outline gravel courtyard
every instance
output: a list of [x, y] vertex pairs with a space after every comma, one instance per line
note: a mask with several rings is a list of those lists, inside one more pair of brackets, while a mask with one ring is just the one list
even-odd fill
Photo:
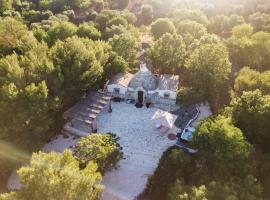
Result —
[[144, 108], [138, 109], [133, 105], [122, 102], [120, 103], [112, 103], [112, 113], [108, 113], [107, 111], [103, 111], [97, 118], [98, 132], [101, 133], [111, 132], [117, 134], [120, 138], [120, 144], [123, 148], [124, 155], [125, 159], [121, 160], [117, 169], [106, 173], [103, 182], [106, 188], [102, 200], [133, 200], [143, 191], [146, 186], [148, 177], [153, 174], [164, 151], [169, 147], [175, 144], [175, 141], [171, 141], [167, 138], [167, 134], [163, 134], [155, 128], [155, 122], [151, 119], [159, 109], [155, 108]]

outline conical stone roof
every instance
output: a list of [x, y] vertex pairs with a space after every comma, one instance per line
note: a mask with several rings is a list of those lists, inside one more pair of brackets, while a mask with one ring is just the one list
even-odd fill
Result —
[[143, 65], [140, 70], [140, 71], [135, 74], [131, 80], [129, 84], [129, 87], [135, 89], [140, 88], [138, 87], [142, 87], [147, 91], [156, 90], [158, 85], [158, 79], [152, 72], [148, 70], [146, 66]]

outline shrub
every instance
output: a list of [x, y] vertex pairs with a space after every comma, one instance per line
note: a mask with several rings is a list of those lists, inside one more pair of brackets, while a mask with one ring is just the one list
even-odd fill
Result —
[[87, 137], [82, 139], [79, 143], [79, 145], [75, 147], [75, 149], [74, 153], [78, 160], [79, 160], [81, 168], [84, 168], [91, 161], [93, 161], [97, 163], [100, 172], [103, 173], [114, 168], [115, 167], [117, 162], [123, 158], [123, 153], [121, 152], [121, 148], [119, 144], [118, 143], [119, 137], [113, 134], [109, 133], [107, 134], [93, 134]]

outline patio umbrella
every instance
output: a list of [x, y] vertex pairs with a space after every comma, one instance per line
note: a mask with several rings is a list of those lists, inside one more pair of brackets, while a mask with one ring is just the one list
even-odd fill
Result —
[[163, 126], [171, 129], [171, 127], [172, 129], [177, 118], [177, 116], [172, 114], [168, 112], [162, 111], [157, 111], [152, 118], [153, 122], [154, 120], [156, 124], [159, 124]]

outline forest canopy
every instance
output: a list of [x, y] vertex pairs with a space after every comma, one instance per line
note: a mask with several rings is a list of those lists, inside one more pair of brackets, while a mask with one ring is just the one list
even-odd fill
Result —
[[[82, 199], [98, 200], [103, 190], [101, 183], [102, 176], [107, 170], [111, 170], [123, 156], [117, 143], [118, 138], [110, 134], [99, 135], [95, 134], [83, 139], [73, 155], [69, 150], [60, 155], [55, 153], [37, 153], [41, 147], [60, 132], [64, 122], [62, 118], [63, 112], [91, 91], [102, 89], [111, 78], [120, 72], [137, 72], [143, 60], [155, 74], [174, 74], [180, 77], [180, 88], [178, 92], [178, 102], [182, 107], [208, 102], [214, 115], [201, 122], [196, 131], [190, 145], [198, 150], [197, 155], [191, 155], [176, 147], [166, 150], [154, 174], [149, 179], [147, 188], [141, 196], [148, 200], [185, 200], [190, 199], [229, 200], [270, 200], [270, 136], [269, 132], [270, 110], [270, 0], [136, 0], [0, 0], [0, 169], [0, 179], [5, 182], [11, 171], [25, 164], [31, 163], [19, 170], [21, 181], [28, 186], [21, 190], [1, 195], [0, 199], [38, 199], [40, 195], [46, 199], [74, 199], [80, 194]], [[74, 186], [69, 185], [71, 181], [76, 182]], [[51, 177], [55, 184], [49, 181]], [[94, 151], [100, 153], [95, 156]], [[0, 192], [3, 187], [0, 183]], [[72, 172], [75, 176], [66, 171]]]

